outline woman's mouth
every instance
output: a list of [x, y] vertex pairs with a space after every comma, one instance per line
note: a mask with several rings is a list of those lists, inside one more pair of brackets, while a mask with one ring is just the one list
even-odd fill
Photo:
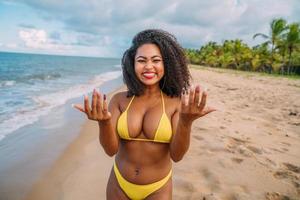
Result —
[[147, 79], [151, 79], [155, 77], [156, 75], [156, 73], [152, 72], [146, 72], [142, 74], [144, 78], [145, 77]]

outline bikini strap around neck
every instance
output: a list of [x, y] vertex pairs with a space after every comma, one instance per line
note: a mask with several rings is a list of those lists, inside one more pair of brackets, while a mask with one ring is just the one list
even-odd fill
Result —
[[[163, 112], [165, 112], [165, 107], [163, 95], [162, 91], [160, 91], [162, 100], [163, 108]], [[134, 94], [130, 101], [125, 111], [127, 111], [129, 108], [135, 96]]]
[[127, 111], [129, 108], [135, 96], [134, 94], [130, 101], [125, 111]]
[[165, 107], [163, 95], [162, 91], [160, 91], [161, 93], [162, 100], [163, 108], [163, 112], [165, 112]]

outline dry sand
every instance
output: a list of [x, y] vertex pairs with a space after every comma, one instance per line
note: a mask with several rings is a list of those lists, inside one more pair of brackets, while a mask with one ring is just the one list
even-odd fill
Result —
[[[182, 161], [174, 164], [173, 183], [173, 199], [177, 200], [186, 199], [220, 199], [225, 200], [264, 199], [269, 200], [300, 199], [300, 81], [276, 77], [262, 76], [255, 74], [216, 69], [202, 69], [201, 70], [191, 69], [195, 84], [199, 83], [208, 88], [208, 104], [217, 107], [218, 111], [195, 121], [192, 130], [192, 138], [190, 148]], [[113, 159], [105, 155], [98, 141], [98, 124], [88, 120], [82, 128], [80, 136], [70, 145], [53, 166], [49, 172], [36, 183], [26, 198], [30, 200], [57, 200], [61, 199], [68, 200], [95, 200], [105, 199], [105, 187], [111, 168]]]

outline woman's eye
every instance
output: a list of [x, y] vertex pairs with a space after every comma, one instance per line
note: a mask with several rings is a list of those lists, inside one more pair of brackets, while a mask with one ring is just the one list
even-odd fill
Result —
[[157, 63], [161, 61], [162, 60], [155, 60], [152, 62]]
[[146, 62], [144, 61], [146, 60], [137, 60], [137, 62], [142, 63]]

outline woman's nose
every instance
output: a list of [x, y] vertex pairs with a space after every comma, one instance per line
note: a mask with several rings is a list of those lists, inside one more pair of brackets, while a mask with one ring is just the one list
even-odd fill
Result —
[[147, 61], [145, 65], [145, 67], [146, 69], [153, 68], [154, 64], [150, 61]]

